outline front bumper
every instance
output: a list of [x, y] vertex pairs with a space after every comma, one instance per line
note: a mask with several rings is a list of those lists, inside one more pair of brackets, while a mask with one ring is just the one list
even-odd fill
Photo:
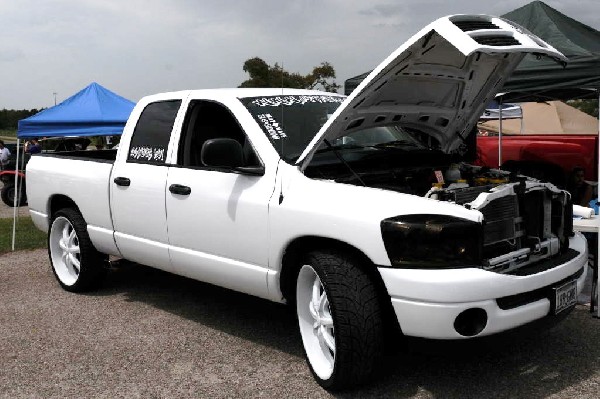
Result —
[[562, 264], [539, 273], [523, 276], [495, 273], [476, 268], [440, 270], [416, 270], [385, 268], [379, 268], [384, 283], [391, 298], [392, 304], [402, 331], [404, 335], [437, 339], [453, 339], [470, 338], [458, 333], [454, 327], [456, 319], [465, 310], [477, 308], [482, 309], [487, 313], [487, 321], [485, 327], [476, 336], [488, 335], [511, 329], [544, 317], [550, 313], [551, 307], [550, 298], [544, 297], [508, 307], [502, 304], [503, 299], [516, 297], [520, 295], [540, 291], [572, 276], [577, 277], [577, 295], [582, 291], [587, 273], [588, 254], [586, 241], [581, 234], [577, 233], [570, 240], [570, 248], [578, 252], [576, 256]]

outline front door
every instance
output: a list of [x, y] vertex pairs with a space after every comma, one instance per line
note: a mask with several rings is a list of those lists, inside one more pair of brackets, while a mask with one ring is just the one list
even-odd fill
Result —
[[272, 194], [276, 168], [267, 168], [263, 176], [255, 176], [238, 173], [226, 168], [210, 168], [203, 165], [200, 154], [205, 140], [222, 137], [236, 139], [245, 149], [246, 166], [261, 164], [248, 139], [231, 113], [221, 104], [205, 101], [196, 101], [190, 103], [180, 138], [177, 165], [169, 168], [166, 189], [167, 220], [171, 257], [176, 273], [203, 281], [259, 296], [267, 296], [268, 248], [268, 203]]

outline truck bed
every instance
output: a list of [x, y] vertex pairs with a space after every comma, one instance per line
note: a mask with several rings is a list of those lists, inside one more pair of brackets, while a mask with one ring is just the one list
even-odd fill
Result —
[[112, 163], [116, 160], [117, 149], [111, 149], [109, 150], [82, 150], [72, 151], [52, 152], [42, 153], [38, 156], [49, 157], [57, 157], [70, 159], [85, 160], [100, 162], [107, 162]]
[[98, 150], [94, 151], [81, 151], [46, 153], [32, 156], [27, 166], [26, 179], [27, 189], [31, 196], [28, 204], [33, 221], [40, 229], [47, 229], [46, 225], [52, 213], [52, 207], [60, 200], [68, 198], [74, 202], [85, 217], [91, 236], [97, 231], [106, 232], [107, 235], [112, 234], [113, 227], [109, 204], [109, 187], [111, 174], [116, 155], [116, 150]]

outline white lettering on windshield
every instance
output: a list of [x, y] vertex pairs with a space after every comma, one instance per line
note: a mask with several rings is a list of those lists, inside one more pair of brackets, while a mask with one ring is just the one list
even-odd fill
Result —
[[267, 114], [261, 114], [257, 115], [258, 120], [263, 124], [265, 130], [271, 138], [273, 140], [278, 140], [282, 138], [287, 138], [287, 135], [283, 131], [279, 123], [275, 120], [271, 114], [265, 113]]
[[298, 96], [284, 96], [268, 97], [258, 98], [252, 101], [252, 104], [259, 107], [273, 107], [285, 105], [285, 106], [289, 106], [297, 104], [316, 103], [342, 103], [345, 99], [345, 97], [338, 96], [316, 95], [302, 95]]

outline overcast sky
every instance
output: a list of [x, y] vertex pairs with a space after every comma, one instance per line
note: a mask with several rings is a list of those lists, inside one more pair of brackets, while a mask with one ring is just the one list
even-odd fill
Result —
[[[145, 95], [174, 90], [225, 87], [236, 87], [248, 77], [241, 68], [245, 60], [257, 56], [272, 65], [277, 62], [290, 72], [308, 73], [323, 61], [329, 61], [336, 69], [338, 83], [372, 68], [426, 24], [441, 16], [460, 13], [481, 13], [500, 15], [526, 4], [530, 0], [371, 0], [80, 0], [0, 0], [0, 109], [27, 109], [53, 106], [55, 91], [58, 103], [94, 81], [135, 102]], [[600, 0], [547, 0], [546, 3], [571, 17], [600, 30]]]

